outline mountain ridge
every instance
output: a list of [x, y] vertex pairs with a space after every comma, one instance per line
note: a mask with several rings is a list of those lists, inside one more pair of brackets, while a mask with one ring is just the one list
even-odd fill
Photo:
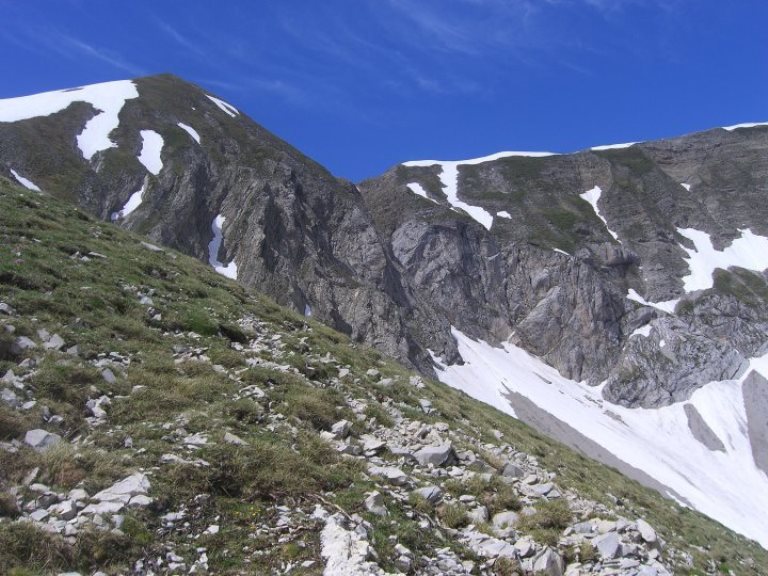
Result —
[[[716, 129], [672, 139], [547, 156], [496, 155], [487, 161], [422, 161], [397, 165], [381, 176], [353, 185], [340, 180], [242, 115], [236, 108], [174, 77], [136, 79], [139, 97], [125, 100], [118, 128], [111, 132], [115, 145], [96, 152], [90, 163], [75, 148], [77, 131], [90, 117], [79, 103], [51, 117], [3, 123], [0, 102], [0, 172], [13, 170], [47, 192], [65, 197], [104, 219], [121, 212], [140, 190], [141, 202], [117, 223], [207, 262], [236, 266], [238, 278], [288, 305], [427, 373], [447, 378], [439, 366], [462, 366], [456, 330], [475, 341], [517, 346], [543, 360], [571, 382], [598, 385], [602, 398], [620, 406], [653, 409], [679, 405], [712, 383], [742, 378], [749, 361], [764, 354], [768, 324], [764, 261], [723, 259], [747, 267], [699, 273], [703, 253], [730, 255], [727, 249], [768, 237], [766, 214], [768, 129], [760, 125]], [[155, 176], [141, 164], [142, 130], [160, 134], [162, 168]], [[738, 461], [753, 448], [750, 442], [725, 445], [727, 456]], [[703, 426], [695, 417], [680, 432], [693, 443]], [[216, 219], [222, 220], [217, 254], [210, 254]], [[711, 415], [701, 419], [706, 427], [715, 426]], [[695, 481], [679, 485], [696, 492]], [[486, 382], [492, 395], [499, 382]], [[599, 416], [610, 419], [609, 406]], [[180, 126], [192, 128], [201, 140]]]

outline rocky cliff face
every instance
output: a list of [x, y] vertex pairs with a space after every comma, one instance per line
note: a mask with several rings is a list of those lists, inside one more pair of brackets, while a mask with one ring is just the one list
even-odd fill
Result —
[[[125, 99], [109, 137], [113, 143], [86, 160], [76, 138], [101, 111], [96, 104], [76, 100], [49, 115], [0, 123], [0, 171], [23, 175], [47, 192], [73, 200], [90, 212], [204, 260], [234, 264], [237, 278], [287, 304], [426, 372], [433, 371], [429, 351], [451, 363], [460, 362], [449, 326], [494, 343], [508, 338], [546, 361], [567, 377], [596, 384], [606, 380], [605, 398], [630, 406], [656, 406], [683, 399], [703, 383], [737, 373], [744, 360], [766, 343], [760, 322], [768, 313], [761, 298], [746, 299], [714, 288], [704, 295], [686, 294], [682, 279], [688, 272], [685, 249], [693, 245], [678, 229], [706, 231], [716, 249], [724, 249], [746, 229], [767, 236], [765, 198], [768, 193], [768, 128], [720, 129], [672, 140], [565, 155], [511, 155], [458, 163], [421, 162], [396, 167], [378, 178], [355, 185], [341, 181], [229, 105], [176, 78], [163, 76], [134, 80], [136, 96]], [[142, 164], [143, 138], [148, 130], [160, 136], [157, 173]], [[674, 315], [626, 298], [630, 289], [650, 303], [686, 297], [683, 307]], [[629, 338], [633, 332], [650, 322], [665, 336], [664, 354], [656, 342]], [[222, 217], [222, 240], [214, 255], [210, 250], [215, 218]], [[743, 278], [724, 271], [723, 283], [741, 285]], [[126, 214], [125, 206], [141, 190], [139, 205]], [[746, 281], [764, 290], [764, 278], [755, 276]], [[582, 196], [593, 190], [594, 207]]]

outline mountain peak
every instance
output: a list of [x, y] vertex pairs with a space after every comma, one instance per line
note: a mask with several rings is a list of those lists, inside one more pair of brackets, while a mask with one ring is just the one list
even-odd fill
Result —
[[[754, 493], [768, 493], [758, 413], [743, 411], [746, 369], [763, 373], [768, 319], [768, 289], [765, 276], [768, 235], [768, 129], [759, 124], [717, 129], [661, 141], [597, 147], [571, 154], [506, 152], [466, 161], [410, 161], [356, 186], [341, 180], [248, 118], [237, 106], [171, 75], [161, 75], [44, 95], [48, 113], [17, 119], [6, 100], [6, 121], [0, 120], [0, 173], [29, 187], [72, 202], [99, 218], [146, 236], [149, 242], [179, 250], [300, 313], [330, 325], [356, 343], [372, 345], [385, 354], [545, 429], [573, 446], [641, 478], [749, 536], [767, 542], [768, 526], [753, 517]], [[721, 472], [746, 465], [749, 470], [728, 485]], [[540, 412], [515, 408], [518, 396], [538, 401]], [[714, 412], [718, 397], [729, 406], [727, 415]]]

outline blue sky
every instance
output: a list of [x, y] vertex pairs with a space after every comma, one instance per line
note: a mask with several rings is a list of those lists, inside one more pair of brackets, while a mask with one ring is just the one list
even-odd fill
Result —
[[221, 96], [337, 174], [355, 181], [378, 174], [400, 161], [425, 158], [458, 159], [480, 156], [502, 150], [574, 151], [594, 145], [659, 138], [728, 124], [768, 120], [768, 3], [764, 0], [343, 0], [203, 1], [0, 0], [0, 98], [103, 81], [170, 71]]

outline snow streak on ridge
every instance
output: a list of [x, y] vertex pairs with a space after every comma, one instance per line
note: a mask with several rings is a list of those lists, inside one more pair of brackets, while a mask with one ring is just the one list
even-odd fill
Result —
[[27, 189], [33, 191], [37, 192], [41, 192], [40, 188], [30, 180], [22, 176], [14, 170], [12, 168], [10, 171], [14, 178], [23, 186]]
[[234, 117], [238, 115], [239, 111], [235, 107], [228, 103], [222, 100], [210, 95], [206, 95], [213, 103], [229, 116]]
[[600, 211], [598, 205], [602, 192], [601, 188], [598, 186], [595, 187], [581, 194], [580, 197], [586, 201], [592, 206], [595, 213], [604, 224], [609, 233], [616, 241], [620, 242], [618, 236], [608, 225], [607, 221]]
[[[458, 187], [459, 165], [474, 165], [492, 161], [507, 157], [519, 156], [526, 157], [544, 157], [554, 155], [548, 152], [500, 152], [489, 156], [459, 161], [443, 161], [433, 160], [411, 161], [402, 164], [407, 167], [427, 167], [437, 165], [441, 167], [440, 179], [449, 204], [455, 208], [462, 210], [487, 229], [491, 229], [493, 222], [493, 215], [483, 208], [471, 205], [458, 198]], [[413, 187], [409, 183], [411, 190], [420, 195]]]
[[223, 242], [223, 228], [225, 221], [225, 217], [220, 214], [213, 219], [212, 226], [213, 237], [209, 244], [209, 264], [219, 273], [231, 279], [237, 279], [237, 263], [233, 260], [227, 265], [218, 260], [218, 254]]
[[160, 134], [152, 130], [143, 130], [140, 132], [142, 139], [142, 148], [140, 153], [138, 159], [150, 173], [156, 176], [159, 174], [163, 166], [161, 156], [164, 140]]
[[201, 143], [201, 139], [199, 133], [195, 129], [188, 125], [178, 121], [177, 126], [185, 131], [199, 144]]
[[122, 209], [111, 214], [111, 220], [114, 221], [125, 218], [138, 208], [143, 201], [143, 195], [146, 190], [146, 181], [139, 190], [131, 195]]

